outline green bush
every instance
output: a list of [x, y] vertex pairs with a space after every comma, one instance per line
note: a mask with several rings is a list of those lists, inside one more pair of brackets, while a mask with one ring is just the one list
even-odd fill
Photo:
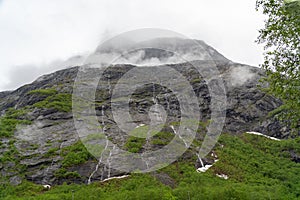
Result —
[[27, 125], [31, 124], [31, 121], [25, 119], [21, 119], [27, 112], [27, 110], [23, 109], [18, 110], [10, 108], [5, 114], [4, 116], [0, 118], [0, 138], [3, 137], [11, 137], [14, 133], [16, 129], [17, 125]]
[[171, 142], [172, 138], [173, 140], [174, 134], [175, 133], [165, 132], [167, 131], [162, 131], [158, 133], [151, 138], [151, 143], [155, 145], [159, 145], [164, 146]]
[[63, 93], [59, 93], [51, 96], [48, 96], [45, 100], [38, 102], [33, 105], [34, 107], [41, 108], [56, 109], [57, 111], [64, 112], [70, 112], [72, 109], [72, 96], [71, 94]]
[[58, 93], [57, 90], [56, 90], [52, 88], [47, 88], [49, 89], [39, 89], [33, 90], [27, 93], [30, 94], [35, 94], [48, 96], [52, 96]]
[[[84, 163], [92, 157], [92, 156], [87, 150], [80, 140], [74, 144], [70, 146], [66, 147], [61, 150], [60, 154], [63, 158], [62, 165], [62, 167], [55, 172], [55, 176], [58, 178], [79, 178], [80, 176], [81, 175], [76, 172], [67, 170], [70, 167], [75, 166]], [[58, 148], [53, 148], [48, 151], [49, 156], [53, 155], [53, 154], [57, 153]]]
[[61, 178], [79, 178], [81, 177], [79, 173], [75, 171], [68, 171], [64, 168], [60, 168], [60, 169], [56, 171], [54, 175], [56, 176], [54, 177]]
[[85, 162], [90, 158], [92, 158], [92, 155], [90, 154], [80, 140], [78, 142], [70, 146], [66, 147], [62, 149], [61, 154], [64, 158], [62, 162], [62, 166], [66, 168], [71, 166], [80, 164]]
[[143, 146], [146, 142], [146, 139], [144, 138], [140, 138], [132, 136], [130, 136], [127, 140], [124, 146], [129, 152], [136, 153], [140, 152], [142, 150]]

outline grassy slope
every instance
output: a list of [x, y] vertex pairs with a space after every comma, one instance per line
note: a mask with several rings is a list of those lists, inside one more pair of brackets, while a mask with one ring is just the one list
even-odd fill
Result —
[[[240, 136], [221, 135], [219, 142], [224, 144], [224, 148], [215, 150], [221, 159], [211, 168], [205, 173], [197, 173], [194, 168], [193, 161], [179, 161], [161, 170], [162, 173], [167, 173], [177, 183], [175, 188], [171, 188], [161, 183], [149, 174], [134, 174], [127, 178], [118, 180], [113, 180], [102, 183], [94, 183], [90, 185], [67, 185], [55, 186], [49, 191], [43, 191], [43, 188], [28, 182], [16, 187], [4, 186], [0, 189], [0, 199], [28, 200], [32, 199], [37, 200], [41, 199], [54, 200], [72, 199], [72, 193], [74, 192], [74, 199], [112, 199], [120, 200], [124, 199], [129, 200], [154, 199], [189, 199], [193, 200], [206, 199], [291, 199], [300, 199], [300, 165], [291, 161], [288, 151], [291, 150], [300, 153], [300, 139], [281, 141], [274, 141], [260, 136], [244, 134]], [[215, 173], [223, 173], [229, 176], [229, 180], [224, 180], [216, 176]]]

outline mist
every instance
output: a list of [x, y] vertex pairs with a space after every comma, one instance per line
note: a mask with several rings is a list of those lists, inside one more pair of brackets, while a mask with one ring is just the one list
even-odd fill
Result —
[[74, 66], [78, 66], [82, 65], [84, 61], [86, 56], [82, 55], [83, 56], [75, 56], [68, 59], [64, 61], [62, 60], [57, 60], [50, 63], [45, 63], [37, 65], [31, 64], [33, 65], [27, 65], [15, 66], [9, 69], [6, 77], [8, 81], [8, 82], [2, 85], [2, 88], [16, 89], [25, 83], [30, 83], [40, 76], [45, 74], [54, 72], [58, 70]]
[[231, 85], [235, 87], [244, 85], [247, 82], [252, 80], [257, 74], [253, 73], [250, 69], [245, 67], [246, 66], [235, 66], [231, 69], [230, 74], [230, 79]]
[[[117, 0], [106, 1], [102, 0], [67, 0], [63, 1], [29, 0], [25, 1], [13, 0], [1, 0], [0, 5], [0, 56], [0, 90], [10, 90], [32, 81], [39, 76], [61, 68], [50, 64], [56, 60], [66, 60], [71, 57], [82, 54], [82, 52], [94, 52], [99, 43], [121, 33], [131, 30], [148, 27], [167, 29], [182, 33], [188, 37], [204, 41], [216, 49], [227, 58], [236, 62], [258, 66], [263, 60], [263, 48], [255, 44], [255, 40], [258, 35], [258, 31], [263, 25], [263, 15], [255, 11], [255, 0], [237, 1], [239, 0], [225, 1], [218, 0], [214, 1], [197, 0], [181, 1], [177, 0], [151, 1], [132, 0], [128, 2]], [[175, 62], [176, 58], [170, 58], [169, 62]], [[153, 59], [149, 63], [157, 63], [157, 60]]]

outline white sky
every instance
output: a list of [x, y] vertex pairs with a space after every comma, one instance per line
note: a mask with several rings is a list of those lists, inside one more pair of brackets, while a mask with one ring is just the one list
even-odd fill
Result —
[[178, 32], [192, 38], [203, 40], [229, 59], [238, 62], [256, 66], [263, 61], [262, 53], [263, 49], [254, 42], [258, 35], [258, 30], [264, 26], [264, 16], [255, 10], [255, 0], [178, 0], [0, 0], [0, 90], [15, 89], [23, 84], [31, 82], [39, 76], [62, 68], [59, 62], [73, 56], [92, 52], [98, 45], [100, 41], [123, 32], [140, 28], [162, 28]]

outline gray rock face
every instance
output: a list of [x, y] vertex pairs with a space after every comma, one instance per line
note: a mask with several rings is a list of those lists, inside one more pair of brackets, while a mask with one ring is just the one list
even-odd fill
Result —
[[[66, 167], [67, 171], [77, 173], [61, 176], [56, 175], [64, 165], [65, 155], [63, 153], [65, 148], [74, 145], [79, 139], [74, 123], [72, 113], [59, 111], [51, 108], [40, 108], [34, 107], [26, 114], [26, 118], [32, 121], [31, 125], [24, 125], [17, 127], [13, 137], [7, 138], [1, 138], [1, 146], [0, 151], [3, 155], [10, 151], [9, 144], [12, 140], [16, 151], [17, 161], [5, 162], [0, 164], [0, 169], [2, 176], [8, 178], [11, 184], [18, 185], [25, 179], [41, 184], [60, 184], [64, 182], [84, 182], [100, 180], [110, 177], [125, 174], [116, 170], [108, 170], [103, 164], [97, 165], [96, 159], [88, 158], [85, 162]], [[238, 134], [247, 131], [256, 131], [280, 138], [286, 138], [289, 134], [289, 129], [273, 119], [267, 117], [268, 113], [278, 107], [282, 103], [277, 99], [264, 93], [257, 87], [259, 79], [265, 74], [258, 68], [231, 62], [209, 46], [203, 43], [203, 47], [212, 54], [212, 58], [216, 60], [216, 65], [220, 73], [219, 78], [224, 80], [227, 98], [227, 105], [223, 107], [226, 114], [226, 120], [223, 132]], [[0, 112], [4, 115], [8, 108], [20, 109], [44, 100], [46, 96], [27, 93], [33, 90], [54, 88], [60, 93], [72, 94], [75, 80], [80, 67], [73, 67], [40, 77], [39, 79], [14, 91], [0, 93]], [[123, 149], [128, 139], [128, 135], [121, 131], [114, 120], [111, 108], [111, 101], [120, 102], [120, 97], [111, 100], [111, 93], [120, 78], [127, 72], [137, 66], [121, 64], [109, 67], [104, 71], [97, 88], [94, 99], [89, 100], [95, 103], [95, 108], [99, 123], [104, 124], [102, 128], [106, 135], [114, 144]], [[138, 124], [150, 124], [149, 112], [154, 104], [153, 95], [157, 96], [156, 101], [166, 110], [166, 123], [179, 122], [181, 115], [179, 101], [170, 89], [157, 85], [147, 84], [136, 89], [129, 104], [131, 117]], [[183, 75], [189, 82], [197, 96], [200, 107], [201, 121], [208, 121], [212, 115], [210, 106], [211, 98], [205, 80], [197, 70], [189, 63], [178, 63], [180, 64], [161, 65], [170, 67]], [[155, 57], [161, 59], [172, 56], [173, 54], [147, 49], [144, 55], [145, 60]], [[168, 138], [160, 138], [160, 143], [152, 143], [147, 146], [143, 146], [139, 151], [155, 150], [160, 148], [169, 142]], [[97, 69], [85, 67], [86, 73], [95, 77], [86, 76], [84, 80], [88, 88], [93, 86], [90, 80], [99, 75]], [[175, 48], [181, 51], [190, 51], [195, 48], [188, 42], [181, 41]], [[160, 174], [156, 174], [157, 178], [166, 181], [172, 188], [175, 184], [170, 178]], [[157, 43], [158, 47], [163, 46], [168, 46], [170, 42], [161, 41]], [[204, 65], [206, 61], [193, 61], [193, 65]], [[166, 126], [162, 131], [174, 134], [170, 127]], [[199, 140], [203, 139], [203, 135], [199, 134], [195, 137]], [[192, 155], [184, 154], [183, 159], [188, 159]], [[87, 128], [83, 125], [80, 129], [83, 133]], [[97, 53], [103, 53], [103, 49], [98, 49]], [[184, 92], [184, 87], [178, 90]], [[294, 156], [298, 162], [298, 157]]]
[[62, 92], [72, 93], [73, 87], [73, 83], [77, 73], [78, 68], [74, 67], [69, 69], [65, 70], [58, 71], [54, 73], [42, 76], [32, 83], [25, 85], [14, 91], [6, 92], [0, 92], [0, 105], [1, 111], [5, 110], [12, 107], [16, 108], [20, 108], [29, 105], [31, 105], [44, 99], [46, 97], [35, 95], [31, 95], [27, 93], [35, 89], [52, 88], [59, 87], [59, 91]]
[[293, 161], [297, 163], [300, 163], [300, 155], [299, 155], [293, 151], [291, 150], [289, 151], [292, 161]]
[[22, 182], [22, 178], [21, 178], [18, 176], [14, 176], [10, 178], [10, 184], [16, 186], [16, 185], [20, 185]]

